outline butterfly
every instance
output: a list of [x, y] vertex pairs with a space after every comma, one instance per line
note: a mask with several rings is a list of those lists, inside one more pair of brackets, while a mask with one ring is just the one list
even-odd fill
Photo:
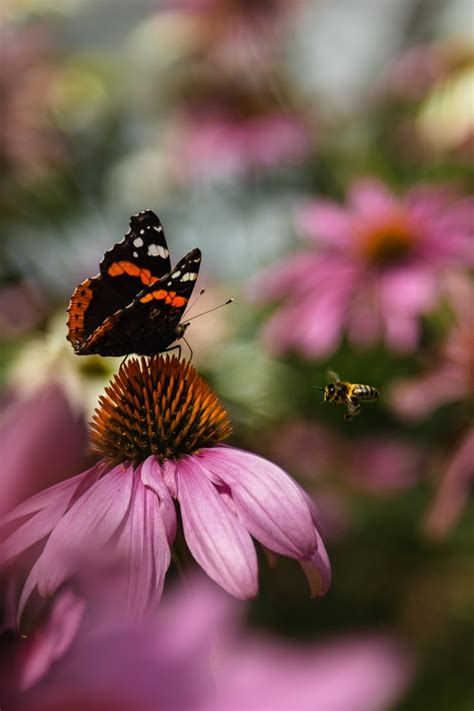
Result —
[[85, 280], [75, 288], [68, 308], [67, 337], [77, 355], [99, 354], [103, 356], [152, 355], [165, 351], [177, 340], [183, 337], [188, 324], [181, 321], [198, 277], [202, 253], [196, 248], [191, 251], [172, 269], [167, 245], [162, 225], [157, 215], [152, 210], [145, 210], [130, 217], [130, 227], [123, 240], [105, 254], [99, 268], [99, 274]]

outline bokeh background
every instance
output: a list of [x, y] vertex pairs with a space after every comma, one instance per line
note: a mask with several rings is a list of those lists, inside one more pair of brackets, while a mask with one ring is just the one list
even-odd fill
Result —
[[[386, 634], [398, 640], [414, 672], [392, 708], [408, 711], [472, 708], [473, 530], [469, 494], [473, 473], [474, 320], [472, 310], [472, 207], [474, 116], [473, 3], [469, 0], [220, 0], [2, 0], [0, 102], [1, 228], [0, 316], [2, 408], [2, 511], [34, 492], [82, 470], [88, 461], [86, 426], [98, 395], [121, 361], [74, 355], [65, 338], [66, 306], [76, 283], [96, 273], [101, 256], [127, 231], [129, 215], [149, 207], [161, 216], [174, 262], [196, 245], [204, 254], [200, 286], [205, 289], [194, 314], [235, 297], [235, 303], [194, 321], [189, 331], [196, 366], [213, 385], [231, 414], [235, 429], [232, 442], [275, 460], [310, 491], [319, 509], [333, 569], [333, 587], [323, 600], [309, 600], [304, 575], [285, 559], [274, 570], [262, 564], [260, 597], [248, 605], [247, 626], [302, 645], [323, 643], [340, 634]], [[343, 410], [323, 404], [321, 390], [329, 367], [346, 379], [380, 388], [380, 402], [366, 405], [352, 423], [343, 422]]]

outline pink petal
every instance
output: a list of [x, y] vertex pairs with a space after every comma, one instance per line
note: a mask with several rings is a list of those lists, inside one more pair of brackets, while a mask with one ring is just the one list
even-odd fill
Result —
[[38, 559], [33, 566], [25, 582], [20, 598], [18, 606], [17, 619], [17, 624], [20, 628], [20, 621], [25, 607], [31, 594], [38, 583], [38, 575], [39, 569], [40, 559]]
[[[151, 605], [158, 602], [162, 593], [165, 575], [170, 563], [170, 551], [162, 518], [160, 512], [159, 500], [154, 492], [146, 487], [136, 477], [130, 510], [116, 545], [116, 554], [122, 557], [121, 581], [123, 589], [123, 597], [128, 615], [134, 619], [140, 619]], [[120, 591], [117, 590], [117, 598], [120, 599]]]
[[436, 298], [437, 286], [435, 274], [424, 266], [412, 265], [408, 266], [390, 269], [380, 275], [378, 288], [381, 307], [385, 313], [404, 314], [418, 314], [426, 312], [434, 306]]
[[215, 488], [209, 481], [201, 470], [199, 457], [189, 456], [177, 462], [177, 470], [178, 498], [180, 505], [186, 542], [194, 558], [210, 577], [222, 587], [238, 598], [245, 599], [255, 596], [258, 590], [257, 573], [257, 561], [254, 547], [249, 534], [221, 499]]
[[69, 590], [64, 590], [54, 602], [47, 618], [28, 641], [26, 655], [21, 667], [20, 687], [22, 692], [37, 682], [49, 669], [54, 662], [63, 656], [75, 638], [83, 617], [85, 601]]
[[474, 477], [474, 428], [472, 427], [464, 436], [451, 458], [440, 483], [438, 491], [422, 523], [424, 532], [430, 536], [437, 538], [444, 537], [460, 516], [467, 505]]
[[67, 509], [74, 494], [79, 485], [86, 479], [100, 471], [97, 467], [93, 468], [68, 480], [61, 482], [34, 496], [19, 506], [2, 520], [2, 524], [12, 522], [29, 514], [34, 514], [6, 539], [0, 546], [0, 564], [7, 563], [49, 534], [59, 521]]
[[404, 314], [390, 314], [385, 316], [385, 339], [388, 346], [396, 352], [405, 353], [413, 351], [418, 344], [420, 335], [420, 329], [419, 324], [416, 318], [412, 316], [408, 316]]
[[355, 212], [363, 218], [368, 218], [377, 217], [386, 213], [392, 214], [394, 209], [398, 207], [398, 200], [387, 188], [382, 182], [374, 179], [367, 178], [359, 180], [353, 184], [349, 192], [349, 201]]
[[166, 484], [162, 475], [163, 470], [169, 483], [170, 479], [170, 469], [173, 469], [173, 488], [176, 492], [174, 477], [175, 464], [170, 461], [165, 461], [161, 466], [157, 461], [155, 457], [150, 457], [146, 459], [141, 468], [141, 480], [144, 485], [152, 490], [156, 495], [158, 501], [160, 514], [165, 526], [166, 533], [169, 544], [172, 545], [176, 534], [177, 523], [175, 505], [171, 497], [168, 486]]
[[300, 209], [297, 219], [298, 226], [302, 232], [317, 242], [323, 242], [340, 248], [345, 246], [350, 238], [353, 219], [349, 211], [333, 202], [332, 201], [320, 199], [308, 203]]
[[69, 510], [62, 518], [52, 532], [39, 559], [38, 584], [39, 593], [44, 596], [50, 594], [73, 573], [76, 563], [76, 557], [98, 550], [106, 544], [122, 522], [128, 510], [132, 491], [133, 469], [120, 465], [109, 472], [89, 489]]
[[312, 555], [310, 560], [299, 560], [307, 579], [310, 587], [311, 597], [320, 597], [326, 594], [331, 584], [332, 574], [329, 558], [322, 539], [316, 529], [317, 543], [317, 549]]
[[265, 303], [274, 300], [278, 300], [285, 296], [293, 289], [296, 284], [302, 283], [310, 284], [313, 278], [314, 270], [315, 266], [319, 263], [319, 256], [311, 252], [307, 251], [286, 258], [285, 260], [263, 270], [250, 282], [249, 290], [252, 297]]
[[236, 507], [239, 518], [247, 530], [268, 549], [293, 558], [310, 558], [316, 547], [316, 539], [310, 511], [298, 487], [284, 471], [267, 460], [239, 449], [225, 446], [219, 446], [201, 450], [200, 457], [202, 469], [210, 471], [230, 487], [233, 501]]
[[392, 406], [399, 416], [411, 421], [420, 420], [427, 417], [433, 410], [447, 403], [455, 401], [463, 397], [464, 387], [458, 380], [453, 378], [450, 369], [441, 368], [415, 380], [398, 380], [394, 382], [389, 392], [389, 398]]

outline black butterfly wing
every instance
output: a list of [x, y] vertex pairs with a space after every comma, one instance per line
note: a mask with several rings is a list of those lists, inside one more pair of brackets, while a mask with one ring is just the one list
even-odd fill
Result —
[[157, 215], [149, 209], [131, 217], [129, 230], [121, 241], [105, 254], [100, 266], [100, 273], [95, 277], [87, 279], [77, 287], [72, 297], [68, 310], [68, 338], [77, 352], [87, 339], [110, 315], [130, 304], [138, 293], [146, 286], [152, 284], [171, 271], [171, 266], [168, 249], [162, 225]]
[[195, 285], [201, 261], [201, 251], [196, 248], [187, 254], [174, 268], [171, 272], [152, 284], [144, 288], [132, 301], [129, 305], [110, 316], [90, 335], [79, 351], [81, 354], [92, 353], [119, 356], [134, 353], [141, 355], [154, 355], [167, 349], [177, 338], [177, 327], [187, 306]]

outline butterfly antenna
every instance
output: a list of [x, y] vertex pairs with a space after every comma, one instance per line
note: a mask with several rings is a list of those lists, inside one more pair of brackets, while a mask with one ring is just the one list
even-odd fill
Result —
[[201, 296], [205, 293], [205, 289], [203, 288], [192, 302], [188, 307], [187, 309], [187, 313], [192, 309]]
[[231, 298], [224, 303], [205, 311], [195, 315], [191, 319], [187, 319], [187, 323], [199, 317], [207, 314], [217, 310], [233, 302], [234, 300], [235, 299]]

